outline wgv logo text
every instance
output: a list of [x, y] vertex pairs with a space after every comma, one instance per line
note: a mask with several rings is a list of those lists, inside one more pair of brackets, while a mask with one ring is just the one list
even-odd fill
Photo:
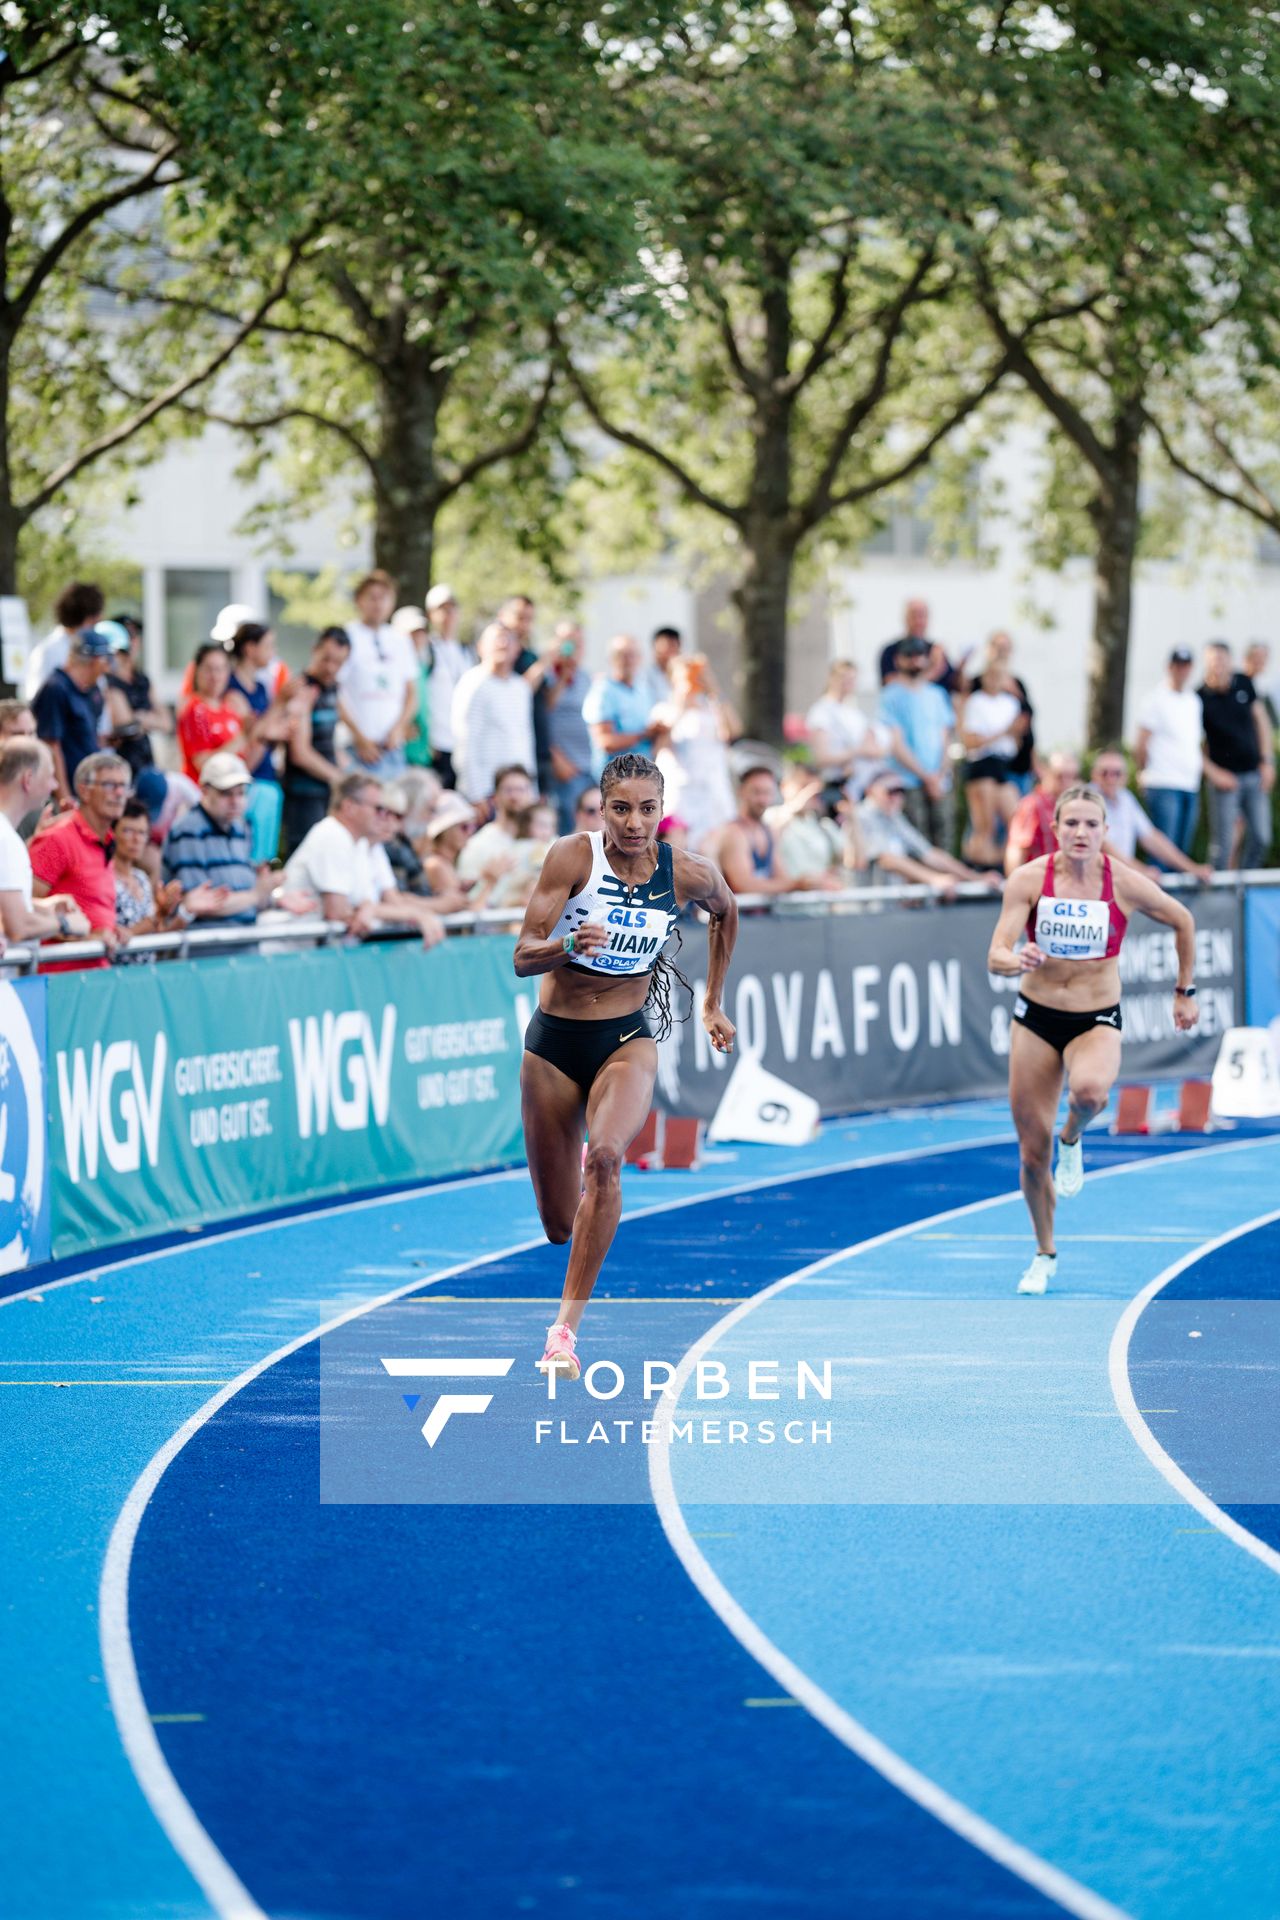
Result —
[[340, 1131], [366, 1131], [372, 1117], [381, 1126], [388, 1120], [396, 1014], [395, 1006], [387, 1005], [383, 1010], [380, 1035], [376, 1040], [372, 1022], [367, 1012], [351, 1010], [289, 1020], [288, 1026], [295, 1080], [299, 1133], [302, 1139], [326, 1135], [331, 1122]]
[[95, 1042], [90, 1052], [80, 1047], [57, 1055], [58, 1088], [69, 1175], [73, 1183], [80, 1183], [82, 1162], [86, 1179], [97, 1179], [101, 1153], [116, 1173], [140, 1172], [144, 1150], [148, 1165], [157, 1166], [167, 1045], [167, 1037], [161, 1032], [154, 1037], [149, 1072], [141, 1048], [133, 1041]]

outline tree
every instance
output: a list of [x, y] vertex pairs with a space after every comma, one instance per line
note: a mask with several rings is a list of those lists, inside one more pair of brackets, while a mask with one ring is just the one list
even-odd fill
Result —
[[[267, 458], [282, 428], [289, 437], [291, 479], [301, 492], [340, 465], [354, 471], [372, 499], [375, 556], [415, 598], [428, 589], [440, 510], [490, 470], [530, 452], [547, 422], [555, 377], [548, 345], [552, 317], [566, 306], [587, 310], [634, 269], [634, 205], [650, 185], [653, 168], [638, 148], [619, 143], [608, 77], [634, 32], [652, 32], [664, 19], [662, 5], [556, 0], [446, 10], [419, 0], [364, 0], [359, 10], [318, 2], [279, 36], [280, 83], [270, 96], [266, 125], [281, 162], [266, 218], [279, 237], [305, 229], [312, 235], [286, 297], [259, 330], [236, 395], [200, 403], [205, 416], [245, 428]], [[214, 129], [214, 102], [205, 101], [199, 116], [207, 183], [250, 224], [265, 181]], [[225, 300], [150, 284], [127, 289], [143, 307], [176, 309], [231, 324]], [[197, 64], [210, 36], [203, 4], [176, 4], [168, 12]], [[249, 2], [267, 35], [270, 10]]]
[[999, 160], [970, 139], [962, 114], [917, 81], [888, 28], [908, 39], [912, 10], [732, 2], [696, 10], [656, 49], [630, 99], [634, 131], [663, 161], [662, 196], [644, 209], [646, 292], [662, 318], [647, 326], [633, 320], [563, 341], [566, 366], [583, 405], [599, 428], [664, 471], [686, 501], [726, 529], [741, 563], [734, 597], [742, 624], [744, 719], [749, 732], [777, 740], [785, 708], [788, 598], [799, 556], [821, 528], [847, 526], [849, 512], [916, 472], [998, 384], [1007, 362], [947, 303], [956, 286], [966, 218], [998, 201], [1003, 189]]
[[[1259, 118], [1275, 127], [1264, 62], [1272, 29], [1245, 0], [1172, 13], [1121, 0], [1047, 6], [1027, 2], [991, 13], [983, 37], [989, 56], [980, 94], [970, 97], [1018, 171], [1030, 215], [974, 231], [974, 274], [978, 301], [1012, 372], [1046, 411], [1088, 472], [1095, 553], [1095, 596], [1087, 724], [1093, 742], [1114, 738], [1122, 731], [1143, 454], [1153, 387], [1172, 372], [1190, 378], [1226, 312], [1247, 303], [1249, 208], [1258, 188], [1249, 171]], [[966, 16], [952, 45], [953, 20], [943, 20], [922, 56], [937, 85], [949, 65], [971, 80], [973, 18]]]
[[123, 452], [154, 451], [160, 426], [192, 392], [213, 378], [282, 296], [291, 261], [281, 249], [264, 265], [265, 281], [242, 286], [242, 302], [215, 331], [188, 328], [180, 343], [169, 328], [127, 325], [95, 296], [92, 283], [125, 259], [148, 254], [167, 205], [188, 179], [183, 141], [163, 102], [165, 85], [141, 80], [129, 64], [128, 49], [149, 27], [155, 8], [121, 6], [94, 15], [67, 4], [32, 5], [7, 20], [0, 69], [0, 593], [18, 591], [20, 540], [39, 515], [87, 472]]

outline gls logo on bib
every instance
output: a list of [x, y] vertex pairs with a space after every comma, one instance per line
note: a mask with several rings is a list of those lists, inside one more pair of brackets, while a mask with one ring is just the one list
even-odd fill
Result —
[[1108, 902], [1042, 896], [1037, 907], [1035, 923], [1035, 943], [1049, 957], [1067, 959], [1100, 959], [1105, 957], [1110, 931], [1110, 910]]

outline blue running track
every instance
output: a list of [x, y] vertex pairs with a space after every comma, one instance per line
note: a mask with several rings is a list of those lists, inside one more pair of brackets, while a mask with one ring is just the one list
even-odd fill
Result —
[[[1012, 1297], [1029, 1248], [1006, 1112], [987, 1103], [837, 1123], [799, 1152], [743, 1148], [692, 1175], [627, 1175], [624, 1218], [586, 1330], [629, 1366], [642, 1352], [837, 1356], [831, 1417], [847, 1443], [795, 1459], [730, 1448], [629, 1449], [611, 1461], [611, 1505], [321, 1504], [319, 1329], [348, 1314], [375, 1351], [403, 1350], [406, 1323], [477, 1353], [519, 1353], [506, 1406], [545, 1411], [532, 1367], [565, 1256], [541, 1243], [525, 1176], [498, 1176], [325, 1211], [145, 1255], [0, 1303], [7, 1722], [23, 1730], [24, 1765], [6, 1782], [3, 1913], [15, 1920], [115, 1920], [267, 1914], [274, 1920], [397, 1920], [404, 1914], [629, 1916], [659, 1901], [688, 1916], [927, 1916], [1280, 1914], [1279, 1602], [1266, 1445], [1236, 1474], [1243, 1424], [1275, 1417], [1277, 1228], [1258, 1223], [1280, 1188], [1280, 1137], [1126, 1142], [1089, 1135], [1085, 1193], [1063, 1210], [1059, 1290], [1042, 1302]], [[1177, 1265], [1134, 1323], [1124, 1361], [1146, 1438], [1122, 1418], [1112, 1339], [1124, 1308]], [[1206, 1518], [1168, 1478], [1178, 1467], [1205, 1488]], [[1219, 1508], [1258, 1548], [1246, 1551], [1211, 1518]], [[581, 1415], [582, 1389], [561, 1389], [565, 1418]]]

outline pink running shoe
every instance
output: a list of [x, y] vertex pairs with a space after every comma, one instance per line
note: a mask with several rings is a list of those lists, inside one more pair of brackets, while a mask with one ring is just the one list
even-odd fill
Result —
[[537, 1368], [545, 1372], [553, 1371], [570, 1381], [577, 1381], [581, 1374], [581, 1365], [576, 1353], [576, 1336], [570, 1327], [562, 1323], [552, 1326], [548, 1331], [547, 1342], [543, 1357], [537, 1364]]

